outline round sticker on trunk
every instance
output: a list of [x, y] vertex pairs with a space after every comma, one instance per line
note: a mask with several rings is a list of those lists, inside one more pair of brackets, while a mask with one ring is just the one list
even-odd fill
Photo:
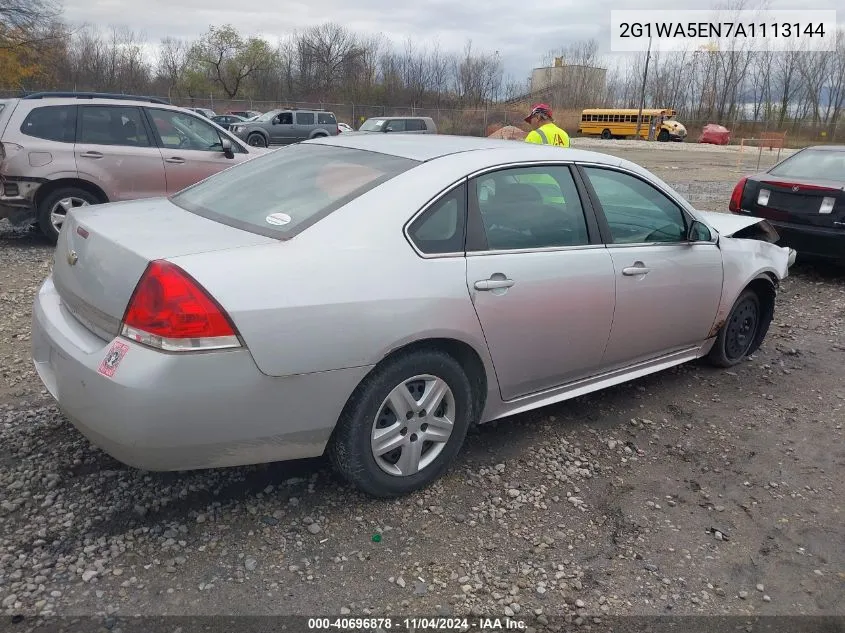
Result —
[[281, 226], [290, 223], [292, 219], [290, 215], [283, 213], [276, 213], [266, 216], [265, 221], [269, 224], [276, 226]]

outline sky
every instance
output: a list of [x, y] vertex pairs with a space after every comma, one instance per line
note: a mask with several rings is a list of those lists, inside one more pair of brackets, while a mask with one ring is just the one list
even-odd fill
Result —
[[[244, 34], [261, 35], [274, 42], [292, 31], [328, 21], [339, 23], [356, 32], [369, 35], [383, 33], [399, 46], [410, 36], [418, 46], [438, 41], [443, 49], [460, 51], [470, 39], [475, 50], [498, 51], [506, 73], [519, 81], [529, 76], [532, 68], [540, 66], [545, 55], [570, 43], [591, 38], [598, 39], [601, 51], [610, 53], [610, 9], [707, 9], [707, 0], [633, 0], [369, 0], [293, 0], [285, 2], [256, 1], [242, 4], [232, 0], [149, 0], [130, 2], [126, 0], [64, 0], [65, 17], [71, 23], [103, 26], [125, 26], [142, 33], [152, 43], [164, 37], [195, 38], [214, 25], [231, 24]], [[840, 0], [813, 0], [812, 9], [840, 9], [837, 15], [838, 22], [845, 20]], [[792, 0], [768, 0], [769, 9], [800, 9], [802, 4]], [[612, 63], [615, 56], [624, 52], [606, 56], [606, 62]]]

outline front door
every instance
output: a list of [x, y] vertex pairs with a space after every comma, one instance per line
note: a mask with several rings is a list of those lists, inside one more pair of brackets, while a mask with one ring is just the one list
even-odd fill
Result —
[[689, 242], [686, 237], [690, 219], [677, 204], [652, 185], [631, 174], [610, 168], [584, 167], [584, 172], [596, 195], [609, 232], [608, 247], [616, 277], [616, 308], [612, 332], [602, 364], [612, 369], [699, 345], [707, 338], [714, 324], [721, 297], [723, 276], [721, 252], [715, 242]]
[[128, 200], [166, 195], [167, 190], [164, 165], [161, 151], [151, 139], [139, 108], [135, 106], [99, 105], [82, 105], [79, 110], [79, 130], [74, 150], [78, 172], [82, 178], [99, 185], [106, 193], [110, 201]]
[[275, 118], [269, 127], [270, 143], [277, 145], [284, 145], [293, 143], [296, 139], [293, 117], [293, 113], [289, 112], [282, 112]]
[[503, 399], [508, 400], [547, 389], [597, 373], [611, 328], [615, 297], [613, 265], [608, 251], [588, 229], [585, 215], [569, 166], [555, 165], [540, 167], [510, 168], [477, 177], [470, 186], [470, 220], [480, 226], [476, 242], [467, 244], [467, 284], [491, 354]]
[[186, 112], [153, 108], [149, 108], [148, 113], [154, 129], [159, 136], [164, 162], [168, 194], [173, 194], [222, 170], [232, 166], [244, 160], [249, 156], [237, 144], [233, 143], [234, 158], [227, 158], [223, 151], [220, 131], [211, 123]]

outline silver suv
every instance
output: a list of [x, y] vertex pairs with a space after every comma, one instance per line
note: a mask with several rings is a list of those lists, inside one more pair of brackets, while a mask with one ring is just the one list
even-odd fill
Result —
[[263, 152], [244, 143], [204, 117], [154, 98], [92, 93], [38, 93], [21, 98], [0, 101], [0, 219], [7, 218], [14, 224], [35, 223], [54, 244], [67, 212], [72, 208], [85, 205], [169, 195], [224, 169]]
[[334, 113], [326, 111], [277, 109], [270, 111], [251, 121], [247, 121], [232, 126], [231, 131], [253, 147], [267, 147], [271, 145], [287, 145], [314, 138], [330, 136], [334, 136], [340, 133], [337, 120]]
[[437, 134], [437, 128], [435, 123], [431, 117], [413, 116], [406, 117], [373, 117], [366, 120], [360, 127], [358, 131], [371, 133], [380, 132], [390, 132], [410, 134]]

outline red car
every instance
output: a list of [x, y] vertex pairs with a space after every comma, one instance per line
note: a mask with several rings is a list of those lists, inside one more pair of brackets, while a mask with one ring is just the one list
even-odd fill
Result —
[[704, 127], [698, 140], [699, 143], [705, 143], [719, 145], [725, 145], [729, 144], [731, 137], [730, 131], [726, 128], [717, 124], [707, 124]]

